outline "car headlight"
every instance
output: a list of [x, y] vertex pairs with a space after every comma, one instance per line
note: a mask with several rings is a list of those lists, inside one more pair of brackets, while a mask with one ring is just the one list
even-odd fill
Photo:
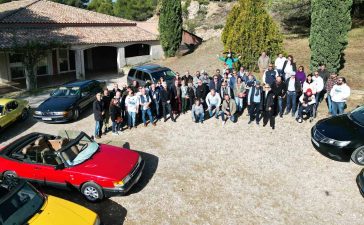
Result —
[[42, 112], [40, 111], [35, 111], [34, 114], [37, 115], [42, 115]]
[[101, 223], [99, 216], [97, 216], [96, 221], [95, 219], [94, 225], [100, 225]]
[[130, 181], [131, 178], [128, 174], [124, 179], [120, 181], [114, 182], [114, 186], [117, 187], [122, 187], [127, 183]]
[[65, 111], [63, 112], [54, 112], [51, 114], [58, 116], [67, 116], [68, 114], [69, 113]]
[[350, 141], [338, 141], [333, 139], [327, 138], [323, 138], [325, 139], [321, 140], [321, 142], [332, 145], [339, 147], [344, 147], [350, 144]]

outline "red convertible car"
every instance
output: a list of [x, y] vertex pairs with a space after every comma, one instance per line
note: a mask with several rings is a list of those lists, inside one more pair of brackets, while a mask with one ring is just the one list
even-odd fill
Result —
[[38, 133], [31, 133], [17, 140], [1, 150], [0, 151], [0, 172], [4, 180], [12, 180], [15, 178], [19, 178], [49, 186], [69, 189], [76, 188], [85, 196], [87, 200], [94, 202], [113, 195], [124, 194], [138, 181], [142, 173], [144, 166], [144, 162], [139, 154], [133, 151], [113, 146], [97, 143], [84, 133], [82, 131], [75, 139], [63, 138], [46, 134]]

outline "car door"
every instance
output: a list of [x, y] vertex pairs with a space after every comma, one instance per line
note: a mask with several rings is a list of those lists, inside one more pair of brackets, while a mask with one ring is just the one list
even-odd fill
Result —
[[80, 109], [83, 110], [85, 109], [92, 100], [91, 93], [92, 95], [91, 91], [91, 87], [89, 83], [88, 85], [81, 87], [81, 96], [78, 104], [79, 104]]
[[136, 72], [135, 79], [139, 84], [139, 86], [145, 86], [145, 82], [143, 78], [144, 78], [144, 72], [139, 70]]
[[132, 81], [135, 79], [135, 75], [136, 71], [135, 69], [130, 69], [130, 70], [127, 77], [127, 81], [128, 85], [132, 85]]
[[67, 178], [66, 179], [66, 174], [63, 169], [56, 169], [56, 167], [57, 163], [52, 163], [44, 161], [41, 163], [34, 164], [35, 179], [39, 181], [43, 185], [51, 186], [59, 188], [67, 188], [66, 184]]
[[10, 101], [12, 102], [7, 103], [5, 107], [5, 124], [8, 124], [14, 122], [17, 118], [17, 112], [16, 110], [18, 106], [19, 105], [15, 104], [15, 101]]

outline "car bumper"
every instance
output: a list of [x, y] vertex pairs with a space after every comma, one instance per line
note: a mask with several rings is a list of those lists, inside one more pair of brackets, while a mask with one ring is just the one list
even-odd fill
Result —
[[311, 131], [311, 140], [312, 144], [318, 152], [327, 157], [333, 160], [338, 161], [345, 162], [349, 162], [351, 158], [351, 155], [354, 150], [354, 149], [342, 147], [339, 147], [320, 142], [319, 140], [315, 139], [314, 132], [314, 127]]
[[364, 197], [364, 178], [363, 174], [364, 170], [362, 170], [358, 175], [356, 179], [356, 180], [359, 190], [363, 197]]
[[33, 115], [33, 118], [40, 122], [51, 123], [62, 123], [67, 122], [71, 120], [71, 118], [70, 116], [64, 117], [66, 116], [45, 116]]
[[127, 193], [139, 180], [142, 174], [145, 164], [144, 160], [142, 160], [137, 170], [133, 176], [129, 181], [129, 182], [124, 185], [123, 187], [107, 188], [103, 188], [103, 190], [105, 197], [110, 197], [118, 195], [123, 195]]

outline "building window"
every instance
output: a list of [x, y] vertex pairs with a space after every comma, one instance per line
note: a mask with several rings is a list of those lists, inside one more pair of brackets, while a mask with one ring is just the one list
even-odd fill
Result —
[[133, 44], [135, 45], [130, 45], [125, 47], [125, 56], [126, 58], [140, 56], [150, 55], [150, 45], [146, 44]]
[[37, 65], [36, 70], [36, 74], [39, 75], [45, 75], [49, 74], [48, 69], [48, 61], [47, 57], [44, 57]]
[[23, 62], [24, 64], [24, 56], [23, 54], [15, 53], [9, 53], [9, 60], [10, 74], [12, 79], [24, 78], [25, 76], [25, 68]]
[[69, 53], [67, 49], [59, 49], [58, 52], [59, 71], [60, 72], [64, 72], [69, 71]]

